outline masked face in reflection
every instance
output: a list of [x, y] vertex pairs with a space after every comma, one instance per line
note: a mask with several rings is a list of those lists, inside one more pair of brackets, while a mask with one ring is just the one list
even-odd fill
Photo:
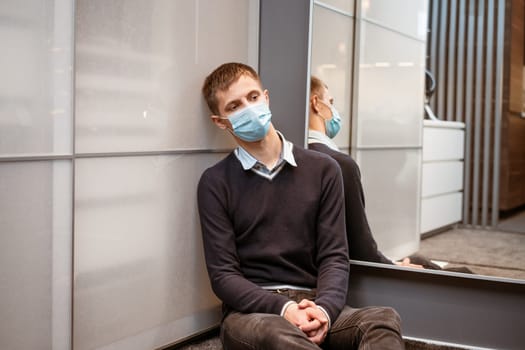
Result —
[[330, 109], [331, 117], [327, 118], [320, 113], [318, 113], [325, 121], [325, 129], [327, 137], [333, 138], [337, 135], [341, 128], [342, 120], [337, 110], [334, 106], [323, 101], [319, 99], [319, 101]]

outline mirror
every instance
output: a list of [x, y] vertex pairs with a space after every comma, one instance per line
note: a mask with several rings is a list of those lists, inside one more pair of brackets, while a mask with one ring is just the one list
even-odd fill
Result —
[[[507, 205], [504, 198], [513, 194], [504, 191], [523, 187], [510, 186], [510, 163], [502, 160], [521, 149], [510, 143], [525, 140], [525, 125], [516, 135], [500, 124], [499, 149], [482, 146], [498, 143], [483, 128], [496, 120], [508, 122], [513, 118], [510, 110], [499, 115], [487, 104], [496, 94], [496, 82], [502, 72], [494, 69], [497, 57], [506, 57], [496, 44], [503, 32], [498, 27], [511, 25], [493, 16], [476, 17], [477, 12], [497, 13], [496, 9], [462, 0], [454, 7], [437, 6], [438, 1], [396, 1], [354, 1], [314, 1], [311, 52], [311, 74], [325, 82], [343, 118], [344, 127], [333, 140], [341, 152], [351, 155], [360, 168], [368, 221], [373, 236], [383, 254], [394, 260], [415, 254], [431, 259], [435, 267], [454, 272], [470, 272], [481, 275], [525, 279], [525, 190], [521, 204]], [[428, 104], [439, 120], [435, 125], [423, 120], [425, 107], [425, 69], [437, 73], [435, 94], [428, 98]], [[489, 40], [491, 58], [472, 41], [477, 39], [469, 27], [476, 23], [495, 29], [479, 40]], [[487, 86], [477, 91], [480, 79], [473, 67], [480, 58], [492, 69], [480, 72]], [[437, 152], [451, 148], [454, 156], [433, 154], [427, 159], [426, 143], [433, 145]], [[438, 135], [444, 134], [444, 140], [436, 141], [428, 134], [427, 125]], [[453, 50], [447, 45], [449, 38], [458, 41]], [[440, 25], [451, 29], [440, 36]], [[499, 186], [493, 186], [494, 176], [499, 176]], [[438, 14], [445, 10], [448, 15]]]

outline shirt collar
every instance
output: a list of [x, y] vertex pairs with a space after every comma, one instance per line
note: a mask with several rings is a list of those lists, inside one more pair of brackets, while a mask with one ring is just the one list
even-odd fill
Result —
[[330, 138], [324, 133], [320, 132], [316, 130], [309, 129], [308, 134], [308, 144], [315, 143], [320, 143], [325, 145], [334, 150], [339, 151], [338, 147], [331, 138]]
[[297, 166], [293, 153], [293, 144], [289, 141], [286, 140], [282, 134], [278, 131], [277, 132], [277, 133], [281, 139], [283, 144], [282, 155], [282, 159], [284, 160], [291, 165], [295, 167], [297, 167]]
[[[240, 162], [244, 170], [248, 170], [254, 167], [258, 162], [258, 160], [250, 154], [250, 153], [240, 146], [238, 146], [234, 151], [235, 155]], [[297, 166], [293, 153], [293, 145], [289, 140], [288, 142], [278, 130], [277, 133], [282, 142], [282, 148], [280, 158], [288, 163], [296, 168]]]

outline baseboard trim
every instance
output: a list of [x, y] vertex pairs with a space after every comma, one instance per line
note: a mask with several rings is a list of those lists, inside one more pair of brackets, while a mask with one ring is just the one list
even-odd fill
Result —
[[440, 346], [458, 349], [471, 350], [498, 350], [493, 348], [479, 347], [471, 346], [462, 344], [452, 343], [421, 338], [407, 336], [403, 336], [404, 341], [413, 341], [427, 344], [431, 345]]

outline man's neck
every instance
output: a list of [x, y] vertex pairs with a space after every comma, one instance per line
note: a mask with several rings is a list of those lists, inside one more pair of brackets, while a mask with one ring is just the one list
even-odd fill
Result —
[[277, 163], [280, 157], [283, 145], [281, 139], [272, 125], [269, 130], [266, 136], [262, 140], [255, 142], [245, 142], [241, 140], [237, 140], [240, 146], [242, 147], [255, 158], [260, 162], [264, 164], [268, 169], [272, 169]]
[[309, 120], [309, 128], [310, 130], [314, 130], [325, 134], [326, 132], [324, 119], [323, 119], [313, 111], [311, 110], [310, 109]]

